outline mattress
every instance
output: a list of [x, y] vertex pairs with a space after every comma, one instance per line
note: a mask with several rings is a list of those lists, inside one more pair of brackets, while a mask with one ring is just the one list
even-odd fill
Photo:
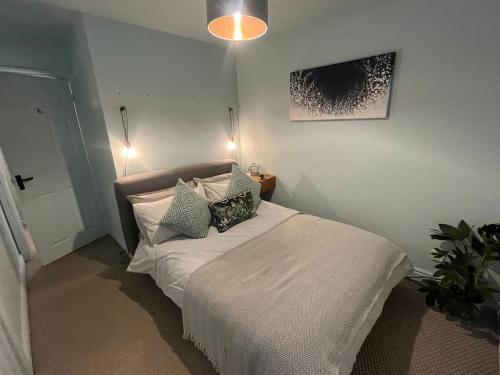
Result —
[[250, 240], [261, 235], [299, 212], [268, 202], [263, 201], [259, 206], [256, 217], [243, 222], [223, 233], [219, 233], [215, 227], [210, 227], [208, 237], [201, 239], [193, 239], [181, 236], [157, 245], [150, 245], [146, 239], [141, 238], [133, 258], [127, 270], [131, 272], [149, 274], [164, 293], [168, 297], [178, 306], [182, 309], [182, 303], [185, 286], [191, 275], [198, 269], [212, 260]]

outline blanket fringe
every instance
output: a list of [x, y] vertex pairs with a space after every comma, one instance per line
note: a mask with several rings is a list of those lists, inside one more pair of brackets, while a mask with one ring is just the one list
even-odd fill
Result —
[[187, 340], [192, 342], [196, 348], [202, 352], [211, 363], [218, 374], [223, 375], [219, 361], [212, 355], [204, 345], [200, 343], [198, 339], [191, 333], [185, 330], [184, 329], [183, 335], [183, 339]]

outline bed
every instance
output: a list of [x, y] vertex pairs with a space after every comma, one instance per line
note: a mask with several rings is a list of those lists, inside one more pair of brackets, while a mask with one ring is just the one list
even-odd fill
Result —
[[221, 234], [212, 226], [206, 238], [193, 239], [180, 236], [154, 246], [139, 235], [132, 208], [126, 196], [173, 187], [180, 176], [185, 182], [195, 177], [204, 178], [230, 172], [234, 160], [222, 160], [211, 163], [200, 164], [172, 170], [152, 172], [122, 178], [116, 181], [115, 190], [127, 251], [133, 256], [128, 271], [149, 274], [167, 297], [182, 309], [184, 336], [203, 352], [220, 374], [349, 374], [363, 342], [378, 318], [391, 291], [412, 268], [404, 253], [388, 240], [355, 227], [305, 214], [268, 202], [261, 202], [256, 216]]

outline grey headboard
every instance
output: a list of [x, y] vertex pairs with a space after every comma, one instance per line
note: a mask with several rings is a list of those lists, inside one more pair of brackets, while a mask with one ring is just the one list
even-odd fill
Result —
[[119, 213], [127, 251], [131, 254], [135, 252], [139, 239], [139, 231], [135, 219], [132, 206], [128, 200], [126, 195], [131, 195], [160, 190], [176, 185], [178, 178], [182, 178], [186, 182], [191, 180], [195, 177], [204, 178], [225, 173], [231, 172], [232, 165], [237, 161], [230, 159], [224, 159], [208, 163], [198, 164], [167, 170], [161, 170], [143, 173], [119, 178], [115, 181], [114, 186]]

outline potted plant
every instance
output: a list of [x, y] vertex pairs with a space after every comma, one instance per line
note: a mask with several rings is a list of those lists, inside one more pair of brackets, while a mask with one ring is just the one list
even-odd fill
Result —
[[431, 306], [436, 306], [439, 310], [452, 316], [468, 320], [475, 320], [480, 310], [481, 305], [492, 298], [494, 293], [500, 293], [497, 289], [491, 287], [485, 276], [486, 272], [493, 262], [500, 260], [500, 224], [491, 224], [480, 227], [475, 232], [463, 219], [456, 227], [445, 224], [439, 224], [439, 230], [432, 230], [431, 239], [443, 241], [442, 245], [432, 251], [433, 260], [437, 263], [435, 272], [432, 277], [424, 277], [417, 282], [420, 286], [419, 291], [426, 293], [426, 305]]

